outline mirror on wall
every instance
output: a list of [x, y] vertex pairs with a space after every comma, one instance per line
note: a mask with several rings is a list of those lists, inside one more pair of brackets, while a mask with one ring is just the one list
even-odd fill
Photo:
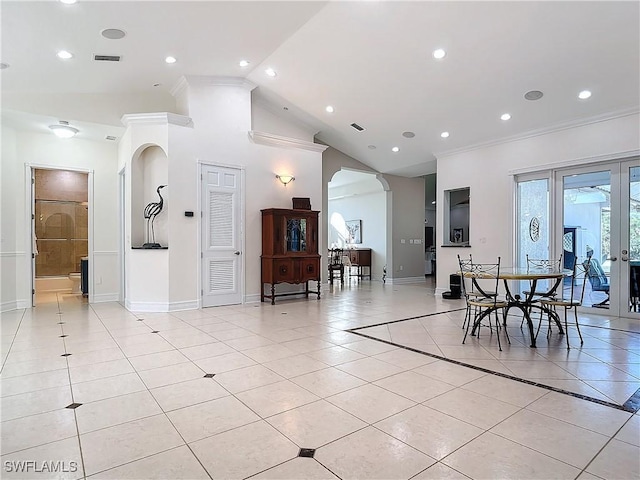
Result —
[[457, 189], [447, 190], [444, 191], [444, 220], [443, 245], [448, 246], [469, 246], [469, 221], [470, 217], [469, 213], [470, 203], [470, 187]]

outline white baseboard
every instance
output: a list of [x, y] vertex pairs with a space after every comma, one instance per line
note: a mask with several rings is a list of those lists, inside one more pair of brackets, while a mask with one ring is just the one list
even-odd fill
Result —
[[131, 302], [127, 300], [125, 303], [125, 308], [130, 311], [135, 312], [160, 313], [189, 310], [195, 310], [199, 308], [199, 304], [197, 300], [192, 301], [178, 302]]
[[410, 284], [425, 283], [425, 276], [420, 276], [418, 277], [395, 278], [387, 278], [385, 283], [395, 285]]
[[169, 312], [189, 310], [194, 310], [199, 308], [199, 300], [191, 300], [193, 301], [173, 302], [169, 304]]
[[32, 307], [31, 303], [27, 300], [22, 299], [18, 299], [18, 300], [6, 302], [0, 304], [0, 312], [6, 312], [15, 310], [31, 308]]
[[260, 303], [261, 299], [261, 298], [260, 294], [253, 294], [249, 295], [245, 295], [244, 299], [244, 303]]
[[92, 303], [114, 302], [118, 302], [120, 300], [119, 298], [119, 294], [117, 293], [108, 293], [104, 294], [94, 294], [92, 297]]

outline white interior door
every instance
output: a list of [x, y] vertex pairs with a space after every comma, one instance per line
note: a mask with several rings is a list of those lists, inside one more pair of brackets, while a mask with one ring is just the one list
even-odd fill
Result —
[[241, 170], [225, 167], [203, 165], [201, 170], [202, 194], [202, 266], [202, 307], [236, 304], [242, 303], [242, 218], [241, 214], [242, 182]]

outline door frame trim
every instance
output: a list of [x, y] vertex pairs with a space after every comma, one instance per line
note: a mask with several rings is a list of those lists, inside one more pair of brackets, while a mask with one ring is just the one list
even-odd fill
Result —
[[[94, 271], [94, 170], [70, 166], [32, 163], [25, 163], [25, 182], [26, 186], [25, 191], [28, 206], [26, 214], [27, 221], [25, 238], [26, 248], [25, 250], [28, 254], [27, 278], [30, 278], [30, 292], [35, 292], [35, 261], [33, 257], [33, 252], [34, 220], [31, 215], [35, 213], [35, 184], [32, 184], [31, 179], [35, 178], [34, 169], [70, 171], [79, 172], [88, 174], [88, 260], [88, 286], [89, 290], [88, 299], [88, 303], [94, 303], [95, 290]], [[31, 293], [31, 299], [30, 303], [31, 307], [35, 306], [35, 295]]]
[[217, 167], [234, 169], [239, 171], [241, 180], [240, 209], [240, 245], [243, 258], [241, 263], [239, 284], [241, 305], [246, 303], [245, 292], [246, 264], [246, 227], [246, 214], [245, 210], [246, 202], [246, 167], [242, 165], [229, 164], [198, 159], [197, 178], [196, 182], [198, 186], [197, 205], [199, 216], [198, 220], [197, 261], [198, 266], [197, 273], [198, 277], [197, 288], [200, 292], [198, 295], [198, 309], [203, 308], [203, 247], [202, 243], [203, 227], [203, 211], [202, 199], [203, 173], [204, 167]]

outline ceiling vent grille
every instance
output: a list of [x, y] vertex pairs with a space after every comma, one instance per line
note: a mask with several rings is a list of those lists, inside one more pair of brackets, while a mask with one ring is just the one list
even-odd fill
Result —
[[103, 55], [95, 54], [94, 57], [94, 61], [118, 62], [122, 61], [121, 60], [121, 56], [117, 55]]
[[115, 141], [117, 137], [108, 135], [106, 137], [105, 135], [105, 140], [111, 141]]
[[361, 132], [365, 130], [365, 128], [355, 123], [351, 123], [353, 124], [349, 125], [358, 131]]

